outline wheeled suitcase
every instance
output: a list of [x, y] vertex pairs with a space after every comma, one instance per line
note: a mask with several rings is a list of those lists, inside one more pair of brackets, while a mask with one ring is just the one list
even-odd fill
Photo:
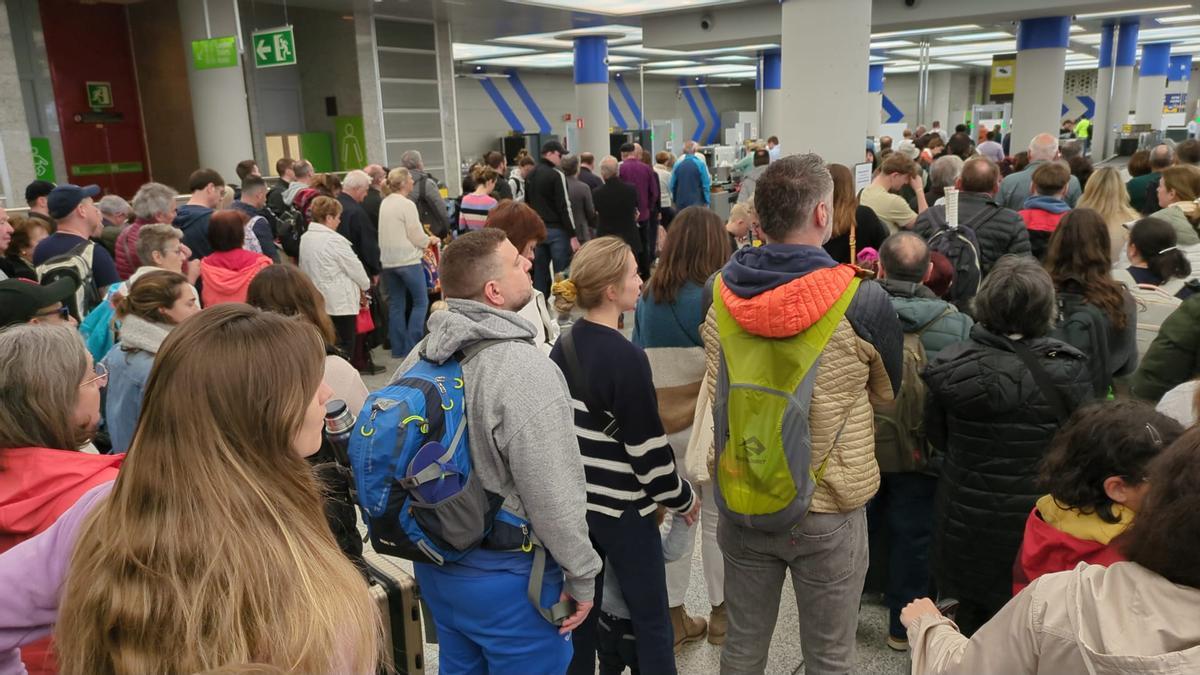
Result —
[[364, 552], [371, 584], [370, 588], [371, 596], [377, 601], [382, 619], [385, 644], [385, 663], [380, 664], [379, 672], [418, 675], [424, 674], [424, 641], [422, 627], [422, 612], [417, 584], [414, 577], [398, 565], [396, 561], [373, 552]]

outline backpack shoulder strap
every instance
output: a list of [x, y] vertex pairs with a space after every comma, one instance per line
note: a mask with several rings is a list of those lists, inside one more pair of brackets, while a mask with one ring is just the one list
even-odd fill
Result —
[[985, 207], [979, 211], [969, 222], [959, 224], [969, 227], [973, 230], [977, 228], [990, 220], [1001, 211], [1001, 207], [997, 204], [989, 201], [985, 203]]
[[499, 338], [481, 340], [473, 343], [463, 348], [457, 352], [457, 357], [461, 366], [472, 360], [480, 353], [491, 346], [511, 342], [529, 342], [525, 340], [519, 340]]
[[573, 336], [575, 326], [571, 329], [561, 334], [558, 343], [562, 346], [567, 368], [565, 374], [568, 380], [571, 390], [577, 394], [583, 402], [589, 413], [607, 424], [602, 431], [607, 436], [614, 439], [619, 430], [616, 420], [612, 415], [603, 409], [594, 398], [582, 366], [579, 360]]
[[1036, 383], [1060, 422], [1064, 423], [1070, 418], [1070, 413], [1062, 396], [1050, 377], [1031, 350], [1022, 341], [1009, 339], [1015, 353], [1030, 371]]
[[953, 306], [947, 306], [940, 314], [928, 322], [924, 324], [912, 333], [919, 337], [928, 329], [943, 318], [950, 315], [956, 311]]

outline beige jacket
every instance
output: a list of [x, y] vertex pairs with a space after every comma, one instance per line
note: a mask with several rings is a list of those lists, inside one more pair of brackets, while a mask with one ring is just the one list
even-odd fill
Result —
[[1107, 567], [1082, 563], [1073, 570], [1042, 576], [1008, 603], [992, 620], [980, 629], [970, 640], [961, 635], [951, 621], [939, 615], [928, 615], [908, 628], [913, 674], [954, 673], [985, 675], [1043, 674], [1047, 675], [1188, 674], [1200, 673], [1200, 589], [1176, 585], [1135, 563], [1123, 562]]
[[[857, 335], [847, 318], [843, 317], [819, 360], [810, 411], [813, 467], [819, 466], [828, 455], [829, 461], [824, 478], [814, 491], [811, 510], [818, 513], [845, 513], [865, 505], [878, 490], [880, 478], [874, 452], [874, 417], [869, 395], [887, 401], [893, 398], [891, 384], [882, 359], [873, 345]], [[720, 353], [719, 334], [715, 309], [710, 309], [700, 333], [705, 345], [706, 367], [705, 385], [714, 399]]]

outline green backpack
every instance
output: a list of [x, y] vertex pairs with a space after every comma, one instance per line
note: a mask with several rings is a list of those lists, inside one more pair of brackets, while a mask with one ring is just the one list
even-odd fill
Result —
[[722, 515], [739, 525], [769, 532], [787, 531], [807, 515], [816, 486], [821, 482], [829, 457], [813, 468], [809, 412], [820, 356], [847, 310], [861, 282], [856, 277], [823, 318], [801, 333], [788, 338], [768, 339], [746, 332], [732, 316], [721, 297], [722, 281], [718, 278], [714, 284], [712, 297], [720, 336], [721, 351], [713, 408], [714, 425], [716, 501]]
[[922, 334], [932, 325], [954, 311], [948, 307], [942, 313], [915, 331], [904, 334], [901, 388], [894, 399], [885, 403], [873, 403], [875, 428], [875, 452], [880, 471], [884, 473], [923, 472], [929, 469], [930, 460], [924, 425], [924, 412], [926, 396], [926, 386], [920, 375], [929, 362], [921, 338]]

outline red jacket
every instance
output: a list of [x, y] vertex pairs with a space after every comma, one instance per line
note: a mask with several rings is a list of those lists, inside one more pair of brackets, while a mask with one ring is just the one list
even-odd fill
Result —
[[[1072, 570], [1081, 562], [1106, 566], [1125, 559], [1119, 549], [1119, 536], [1106, 542], [1078, 537], [1064, 531], [1045, 521], [1039, 509], [1035, 507], [1027, 520], [1023, 541], [1014, 565], [1013, 595], [1015, 595], [1042, 575]], [[1081, 516], [1082, 519], [1100, 519], [1095, 516]], [[1110, 526], [1111, 530], [1124, 527], [1119, 524]], [[1044, 506], [1046, 497], [1039, 501], [1039, 506]]]
[[271, 265], [272, 260], [264, 255], [241, 249], [213, 253], [200, 260], [201, 299], [204, 306], [209, 307], [222, 303], [245, 303], [249, 284], [260, 270]]
[[[125, 455], [100, 455], [35, 447], [0, 450], [0, 554], [45, 530], [84, 494], [95, 486], [114, 480]], [[57, 667], [50, 645], [50, 637], [22, 647], [21, 655], [30, 675], [57, 673]]]
[[1059, 222], [1067, 212], [1057, 213], [1035, 208], [1021, 209], [1019, 213], [1024, 220], [1029, 230], [1047, 232], [1055, 232]]

